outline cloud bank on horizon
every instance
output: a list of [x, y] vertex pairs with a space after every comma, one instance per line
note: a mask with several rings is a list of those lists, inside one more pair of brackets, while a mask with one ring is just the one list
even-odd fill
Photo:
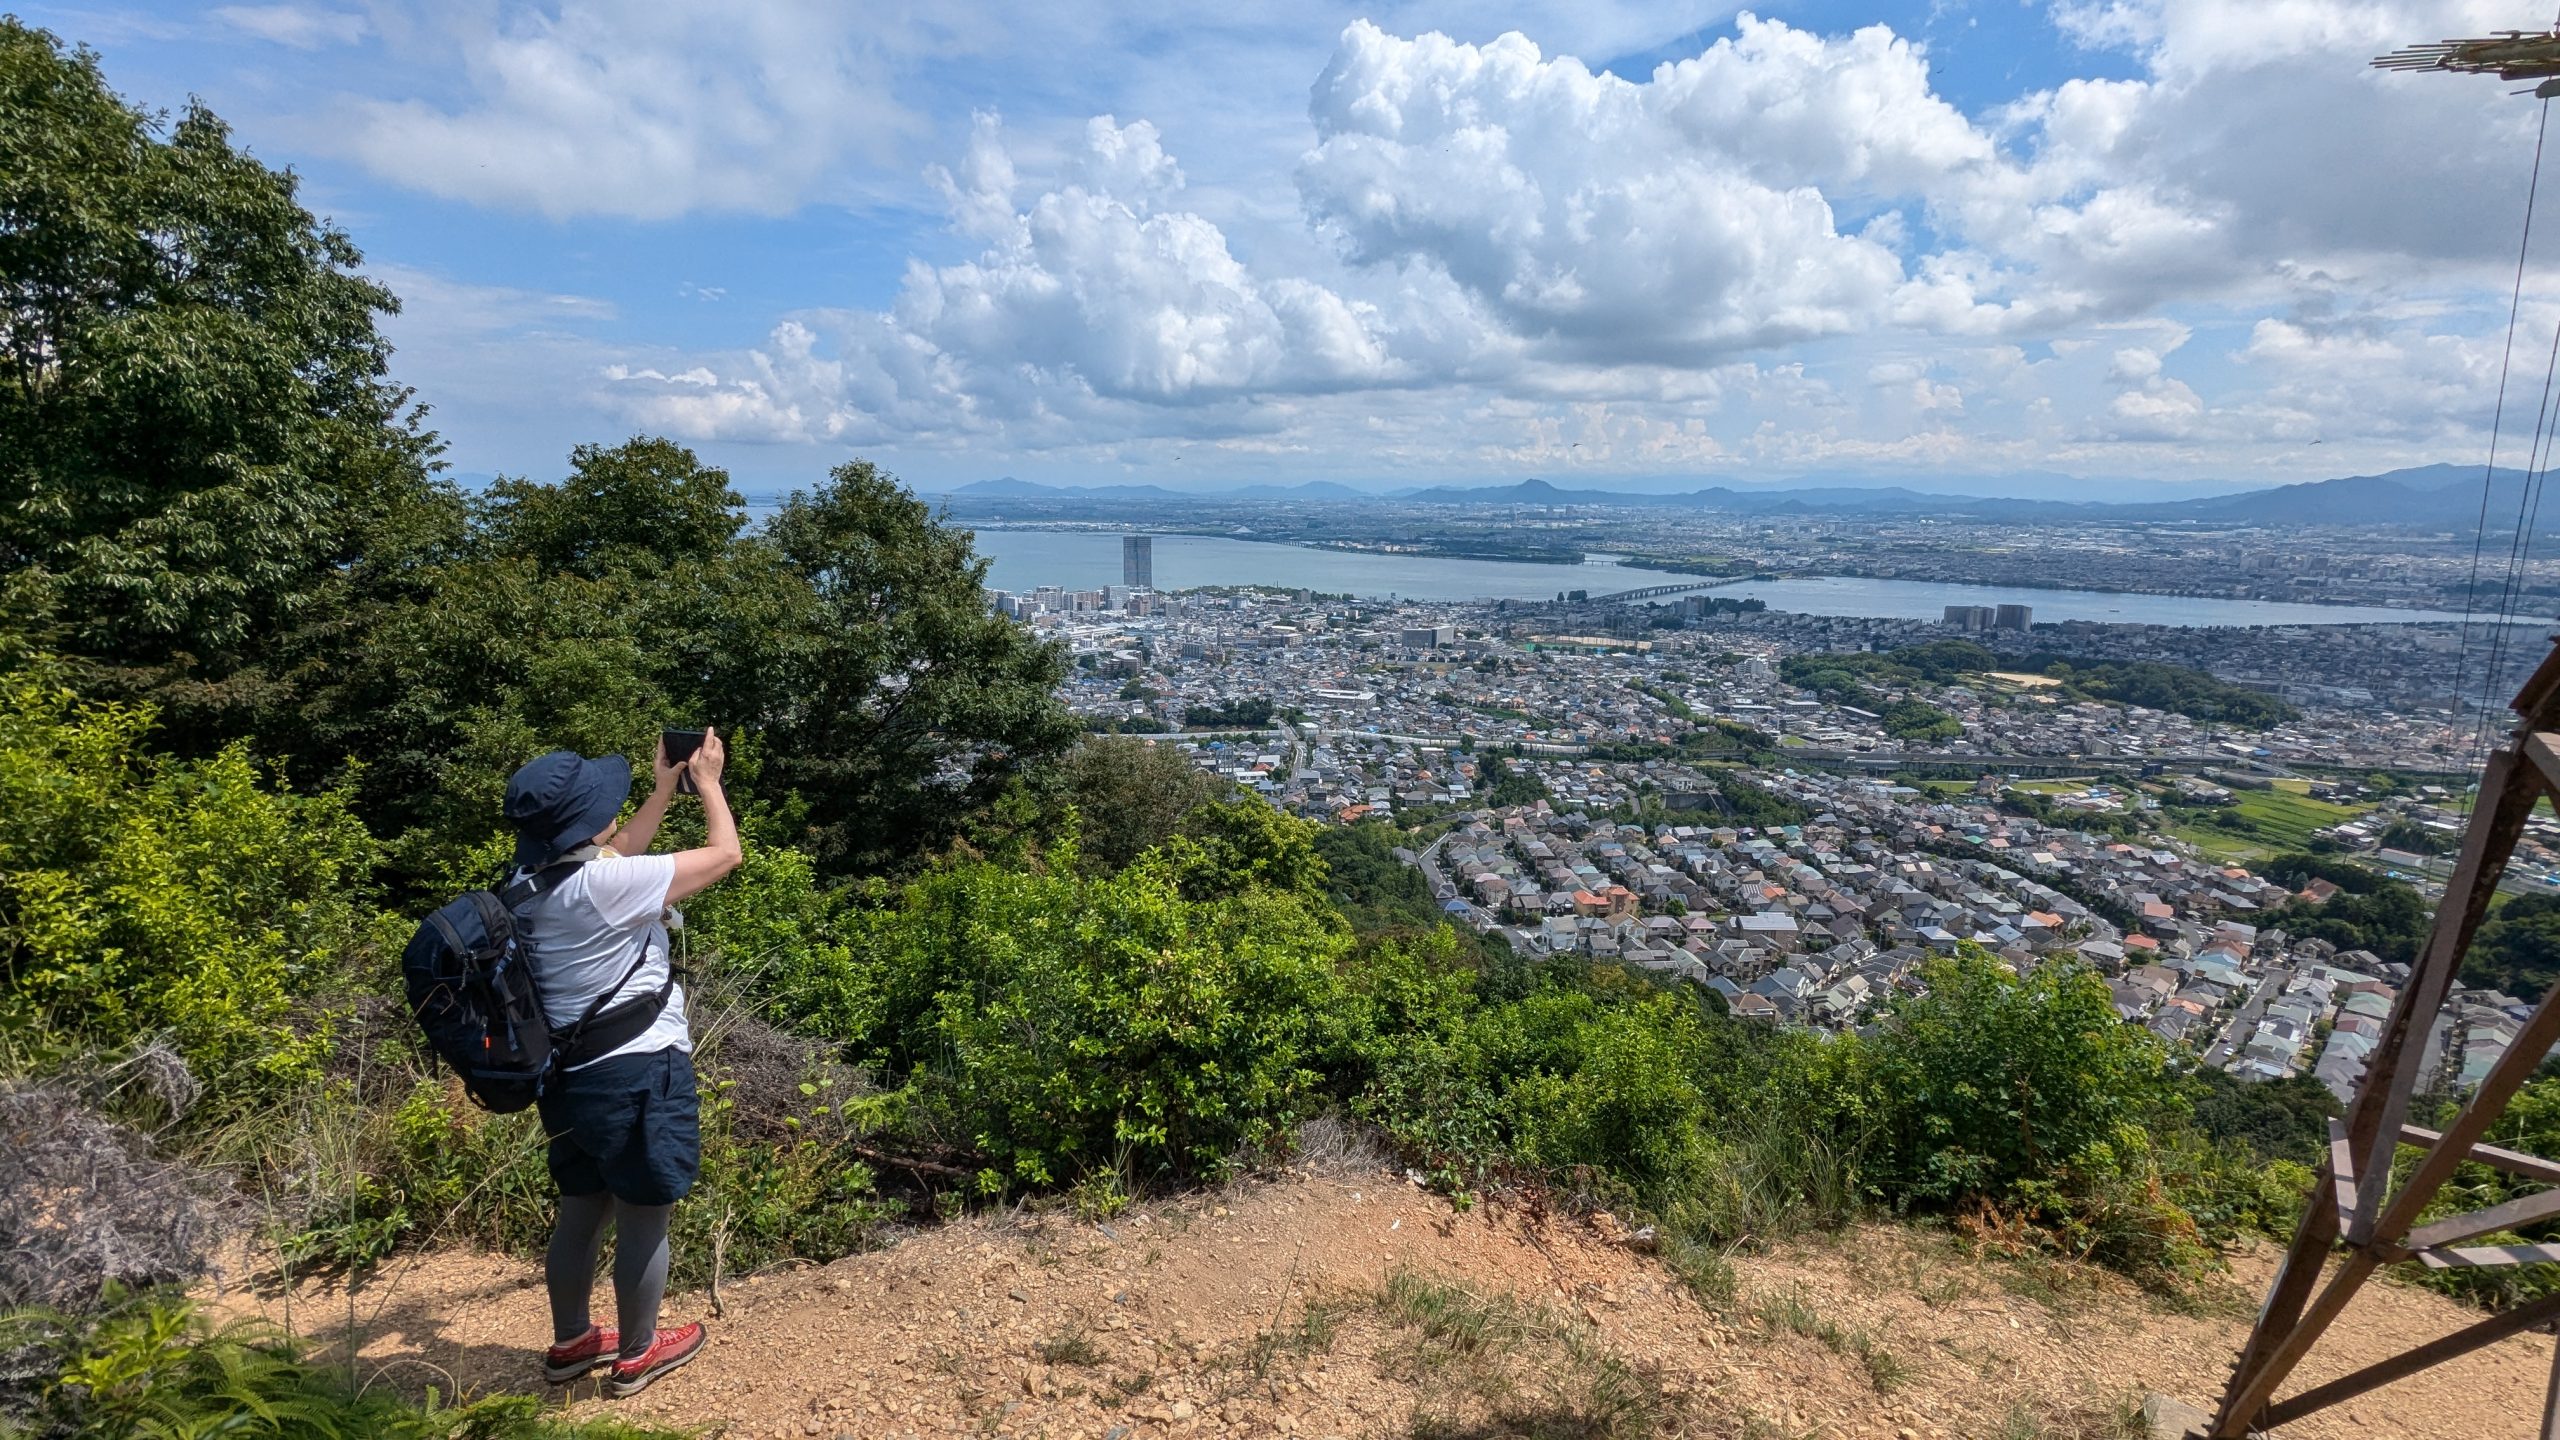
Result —
[[[1251, 8], [1215, 17], [1146, 4], [1083, 7], [741, 0], [723, 7], [488, 0], [456, 5], [244, 5], [84, 34], [84, 17], [30, 17], [120, 59], [207, 95], [268, 158], [293, 160], [410, 303], [393, 335], [464, 469], [543, 470], [572, 441], [645, 428], [699, 443], [746, 475], [807, 476], [852, 453], [940, 482], [995, 476], [1194, 485], [1323, 479], [1402, 484], [1515, 477], [1678, 488], [1815, 474], [1889, 479], [2036, 471], [2256, 484], [2486, 455], [2538, 107], [2488, 80], [2372, 73], [2366, 59], [2403, 42], [2536, 24], [2509, 4], [2360, 0], [1937, 0], [1936, 5], [1516, 6], [1496, 30], [1433, 5]], [[2560, 290], [2537, 265], [2522, 298], [2520, 385], [2560, 324]], [[174, 48], [232, 57], [212, 75], [179, 72]]]

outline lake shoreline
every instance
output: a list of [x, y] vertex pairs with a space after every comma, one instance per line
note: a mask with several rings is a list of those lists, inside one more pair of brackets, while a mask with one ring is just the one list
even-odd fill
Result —
[[[1810, 615], [1936, 622], [1947, 605], [2004, 602], [2031, 605], [2039, 625], [2067, 621], [2180, 628], [2236, 628], [2488, 624], [2453, 612], [2384, 606], [2253, 600], [2058, 586], [2032, 587], [1847, 575], [1722, 579], [1625, 563], [1612, 552], [1584, 551], [1581, 564], [1519, 557], [1480, 558], [1307, 543], [1284, 538], [1091, 523], [1020, 523], [975, 527], [979, 551], [991, 561], [988, 583], [995, 588], [1023, 592], [1044, 584], [1093, 589], [1121, 582], [1119, 537], [1136, 533], [1155, 536], [1155, 582], [1165, 590], [1249, 584], [1430, 603], [1548, 602], [1577, 589], [1593, 597], [1624, 590], [1676, 586], [1684, 593], [1762, 599], [1771, 610]], [[2554, 623], [2520, 618], [2517, 627]]]

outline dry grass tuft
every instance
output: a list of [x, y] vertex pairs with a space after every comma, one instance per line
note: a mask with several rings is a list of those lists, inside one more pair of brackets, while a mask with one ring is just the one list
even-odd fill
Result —
[[68, 1090], [51, 1084], [0, 1087], [0, 1307], [41, 1305], [75, 1312], [95, 1305], [113, 1288], [133, 1289], [191, 1280], [209, 1270], [211, 1254], [231, 1225], [217, 1187], [203, 1173], [155, 1155], [147, 1138], [96, 1113]]
[[1295, 1134], [1295, 1150], [1298, 1161], [1311, 1174], [1330, 1177], [1371, 1174], [1391, 1168], [1392, 1154], [1376, 1127], [1334, 1116], [1321, 1116], [1302, 1123]]

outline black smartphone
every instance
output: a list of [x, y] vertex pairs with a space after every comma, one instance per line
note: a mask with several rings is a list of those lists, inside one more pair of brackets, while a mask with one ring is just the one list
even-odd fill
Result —
[[[705, 731], [668, 728], [662, 731], [662, 742], [667, 762], [680, 767], [699, 750], [705, 737]], [[693, 794], [698, 792], [689, 769], [680, 769], [675, 786], [676, 793]]]

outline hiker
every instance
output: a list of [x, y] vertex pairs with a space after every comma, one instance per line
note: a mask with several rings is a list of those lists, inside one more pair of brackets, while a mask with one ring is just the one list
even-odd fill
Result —
[[[644, 1024], [635, 1037], [608, 1049], [582, 1044], [565, 1056], [538, 1101], [560, 1210], [545, 1264], [555, 1340], [544, 1356], [546, 1378], [562, 1384], [609, 1365], [606, 1388], [615, 1397], [631, 1396], [694, 1356], [706, 1339], [700, 1321], [661, 1331], [657, 1321], [668, 1272], [671, 1211], [696, 1182], [700, 1161], [697, 1094], [684, 992], [674, 981], [669, 945], [670, 906], [703, 891], [739, 867], [742, 855], [736, 826], [721, 786], [725, 744], [709, 730], [690, 759], [672, 763], [661, 740], [649, 797], [617, 825], [632, 779], [628, 760], [553, 751], [526, 764], [509, 779], [504, 812], [516, 829], [515, 876], [535, 881], [536, 892], [512, 911], [551, 1026], [558, 1032], [598, 1010], [630, 1016], [614, 1033]], [[703, 806], [707, 844], [674, 854], [647, 854], [681, 777], [689, 776]], [[613, 1276], [617, 1326], [592, 1324], [589, 1300], [607, 1224], [617, 1235]]]

